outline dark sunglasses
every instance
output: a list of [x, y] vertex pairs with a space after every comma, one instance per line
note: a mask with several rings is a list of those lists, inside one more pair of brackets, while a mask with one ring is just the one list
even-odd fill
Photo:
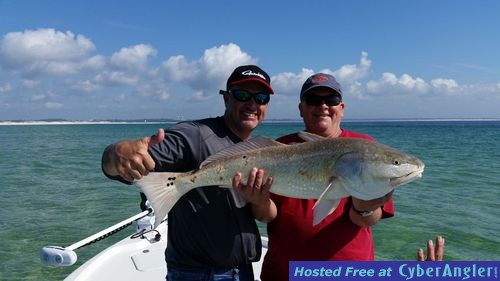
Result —
[[[256, 103], [260, 105], [264, 105], [268, 103], [270, 100], [270, 93], [260, 92], [262, 93], [257, 93], [253, 94], [248, 91], [239, 89], [234, 89], [227, 91], [238, 101], [242, 102], [246, 102], [249, 101], [252, 97], [255, 102]], [[222, 95], [225, 91], [221, 90], [220, 92]]]
[[326, 96], [315, 95], [313, 94], [308, 94], [303, 97], [303, 99], [307, 105], [312, 106], [318, 106], [323, 104], [324, 103], [328, 106], [335, 106], [339, 105], [342, 101], [341, 97], [339, 95], [335, 94], [330, 95]]

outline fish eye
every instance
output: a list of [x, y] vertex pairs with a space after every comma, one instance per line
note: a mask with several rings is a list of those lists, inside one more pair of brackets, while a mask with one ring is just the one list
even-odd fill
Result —
[[393, 160], [393, 164], [397, 166], [401, 165], [400, 164], [400, 161], [398, 160]]

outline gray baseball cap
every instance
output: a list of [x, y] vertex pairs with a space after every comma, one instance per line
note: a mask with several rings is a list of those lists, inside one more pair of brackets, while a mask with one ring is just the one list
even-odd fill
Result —
[[318, 73], [309, 77], [304, 83], [301, 90], [300, 94], [300, 98], [302, 101], [303, 96], [309, 91], [315, 88], [322, 87], [330, 89], [342, 96], [342, 93], [340, 85], [336, 80], [334, 76], [327, 74], [322, 73]]

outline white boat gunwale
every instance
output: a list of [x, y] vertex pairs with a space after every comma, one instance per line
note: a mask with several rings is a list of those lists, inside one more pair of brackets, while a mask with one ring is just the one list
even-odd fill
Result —
[[[164, 253], [167, 243], [167, 230], [168, 224], [165, 220], [156, 229], [161, 235], [158, 242], [155, 240], [156, 232], [153, 231], [145, 234], [143, 240], [139, 237], [134, 238], [134, 235], [129, 236], [112, 245], [87, 261], [65, 278], [64, 281], [75, 281], [118, 280], [165, 280], [167, 269], [164, 257]], [[256, 280], [260, 280], [260, 275], [263, 258], [267, 250], [268, 241], [267, 237], [262, 236], [262, 252], [261, 259], [257, 262], [253, 262], [254, 275]]]

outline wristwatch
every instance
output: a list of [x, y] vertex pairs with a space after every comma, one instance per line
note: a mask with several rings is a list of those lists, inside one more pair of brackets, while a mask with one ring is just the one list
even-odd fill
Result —
[[354, 206], [353, 204], [352, 207], [353, 211], [360, 215], [360, 216], [365, 217], [366, 217], [370, 216], [374, 214], [374, 213], [373, 209], [372, 211], [363, 211], [357, 210]]

